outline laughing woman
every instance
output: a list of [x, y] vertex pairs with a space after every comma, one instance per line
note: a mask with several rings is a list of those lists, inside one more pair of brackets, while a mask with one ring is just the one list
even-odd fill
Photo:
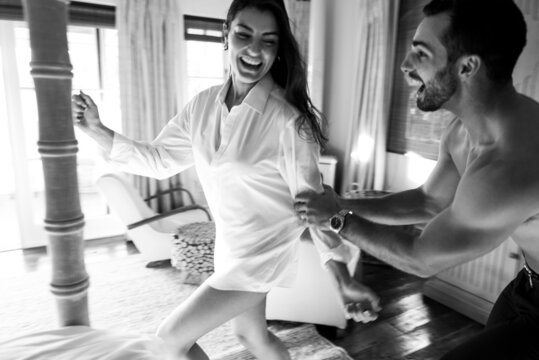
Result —
[[[191, 166], [195, 165], [216, 224], [215, 259], [215, 273], [209, 278], [162, 323], [157, 333], [168, 343], [172, 359], [208, 359], [196, 342], [203, 335], [229, 320], [240, 341], [259, 359], [289, 359], [288, 352], [278, 338], [268, 331], [265, 318], [265, 302], [268, 291], [278, 285], [290, 285], [295, 276], [295, 265], [300, 235], [305, 229], [294, 215], [293, 199], [298, 192], [306, 190], [323, 191], [318, 168], [319, 149], [326, 139], [322, 130], [322, 118], [308, 97], [305, 71], [282, 0], [233, 0], [224, 25], [225, 47], [229, 54], [230, 76], [224, 85], [210, 88], [196, 95], [182, 111], [169, 122], [154, 141], [149, 144], [130, 140], [105, 127], [99, 119], [97, 108], [91, 99], [84, 94], [73, 96], [73, 110], [77, 125], [108, 151], [112, 162], [121, 170], [155, 178], [167, 178]], [[373, 319], [378, 305], [378, 296], [351, 279], [342, 260], [333, 258], [328, 266], [339, 284], [344, 303], [363, 301], [371, 305], [372, 313], [362, 314], [364, 322]], [[335, 235], [312, 230], [312, 237], [331, 248], [340, 244], [340, 239]]]

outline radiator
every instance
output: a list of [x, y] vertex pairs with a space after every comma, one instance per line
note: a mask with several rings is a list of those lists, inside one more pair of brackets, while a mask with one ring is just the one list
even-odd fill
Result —
[[424, 286], [423, 293], [437, 301], [481, 323], [485, 323], [496, 299], [507, 284], [515, 277], [516, 273], [522, 266], [522, 262], [517, 245], [509, 238], [497, 248], [482, 257], [447, 270], [428, 280]]

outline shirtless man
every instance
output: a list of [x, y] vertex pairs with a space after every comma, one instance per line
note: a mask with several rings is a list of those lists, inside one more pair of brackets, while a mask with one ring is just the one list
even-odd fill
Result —
[[[443, 107], [458, 116], [447, 128], [442, 136], [438, 161], [428, 180], [418, 188], [393, 194], [377, 199], [341, 199], [328, 187], [323, 195], [304, 193], [297, 197], [295, 207], [299, 217], [311, 225], [333, 230], [374, 256], [406, 272], [426, 277], [478, 257], [494, 249], [511, 235], [523, 252], [527, 265], [500, 295], [490, 315], [486, 328], [481, 334], [451, 351], [442, 359], [539, 359], [539, 218], [539, 103], [515, 91], [512, 82], [512, 70], [526, 42], [526, 27], [522, 14], [512, 0], [432, 0], [424, 9], [425, 17], [416, 31], [411, 48], [401, 66], [406, 77], [418, 84], [417, 105], [422, 111], [433, 111]], [[419, 224], [427, 223], [423, 230], [413, 234], [388, 225]]]

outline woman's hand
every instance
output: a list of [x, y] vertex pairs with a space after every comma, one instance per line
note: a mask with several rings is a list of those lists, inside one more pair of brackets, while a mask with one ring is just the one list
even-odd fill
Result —
[[344, 309], [346, 318], [359, 322], [367, 323], [376, 320], [378, 316], [378, 312], [381, 311], [380, 300], [377, 294], [369, 288], [352, 279], [349, 283], [341, 285], [340, 293], [345, 307]]
[[85, 132], [89, 136], [95, 140], [108, 154], [110, 152], [113, 146], [114, 132], [110, 129], [103, 125], [100, 119], [98, 109], [91, 97], [80, 91], [80, 94], [76, 94], [72, 96], [72, 114], [74, 125]]
[[90, 130], [98, 128], [102, 126], [97, 106], [94, 102], [91, 97], [80, 91], [80, 94], [76, 94], [72, 96], [72, 113], [74, 124], [80, 128], [84, 130]]

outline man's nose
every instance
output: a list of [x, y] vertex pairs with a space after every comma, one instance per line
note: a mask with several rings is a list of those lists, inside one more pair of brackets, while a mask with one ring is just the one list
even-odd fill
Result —
[[410, 52], [408, 52], [405, 57], [401, 64], [400, 68], [402, 72], [406, 74], [412, 71], [413, 69], [412, 64], [410, 60]]

